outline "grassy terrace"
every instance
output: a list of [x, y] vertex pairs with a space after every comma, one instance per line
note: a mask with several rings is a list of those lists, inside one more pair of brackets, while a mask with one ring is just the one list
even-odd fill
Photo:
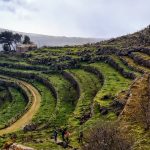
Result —
[[26, 106], [26, 102], [22, 94], [14, 88], [9, 87], [9, 90], [12, 96], [12, 100], [11, 103], [8, 99], [0, 108], [0, 128], [4, 127], [5, 125], [6, 124], [12, 120], [10, 119], [12, 119], [16, 116], [21, 112], [22, 112], [23, 108], [24, 110]]
[[80, 87], [81, 92], [80, 97], [78, 100], [75, 110], [74, 110], [72, 118], [71, 117], [69, 121], [71, 125], [72, 123], [72, 126], [80, 126], [80, 124], [82, 120], [83, 119], [83, 122], [87, 120], [86, 119], [84, 120], [83, 118], [87, 115], [91, 114], [92, 109], [93, 99], [99, 89], [101, 88], [101, 84], [99, 80], [95, 75], [90, 73], [83, 70], [77, 69], [73, 69], [75, 70], [68, 70], [68, 72], [72, 74], [78, 82]]
[[[27, 68], [32, 68], [32, 67], [37, 69], [40, 70], [45, 70], [43, 69], [48, 70], [49, 68], [50, 67], [40, 65], [36, 66], [38, 65], [32, 65], [27, 63], [23, 61], [15, 62], [13, 62], [9, 60], [3, 60], [3, 58], [0, 62], [0, 66], [2, 66], [3, 68], [4, 64], [6, 68], [9, 67], [7, 68], [11, 68], [23, 70]], [[1, 60], [1, 56], [0, 58]]]
[[35, 116], [32, 121], [33, 123], [46, 124], [49, 122], [51, 116], [55, 109], [56, 101], [56, 100], [53, 96], [50, 90], [42, 84], [34, 80], [29, 80], [31, 81], [27, 81], [29, 82], [40, 92], [42, 99], [40, 108], [38, 112]]
[[[77, 141], [78, 134], [81, 130], [85, 131], [92, 126], [98, 121], [111, 121], [116, 119], [116, 116], [112, 109], [110, 109], [110, 104], [118, 93], [124, 90], [128, 89], [129, 85], [131, 84], [132, 80], [125, 78], [115, 69], [108, 64], [103, 62], [98, 62], [89, 64], [85, 63], [80, 64], [84, 66], [89, 66], [95, 69], [104, 75], [104, 82], [103, 87], [100, 79], [96, 75], [89, 71], [85, 71], [84, 69], [70, 69], [65, 71], [72, 75], [79, 85], [80, 89], [80, 96], [78, 100], [77, 91], [73, 87], [71, 83], [60, 74], [42, 73], [42, 71], [37, 71], [24, 68], [24, 66], [33, 66], [29, 65], [28, 61], [40, 60], [40, 58], [51, 58], [55, 60], [60, 58], [60, 60], [62, 56], [68, 56], [72, 58], [77, 58], [82, 57], [75, 54], [78, 52], [78, 48], [73, 49], [72, 54], [67, 54], [68, 49], [66, 47], [65, 50], [60, 49], [56, 50], [48, 49], [42, 49], [43, 53], [40, 51], [32, 51], [27, 53], [32, 55], [31, 59], [30, 57], [25, 60], [15, 60], [15, 57], [10, 59], [8, 57], [5, 61], [5, 58], [0, 61], [0, 63], [15, 64], [19, 64], [19, 67], [0, 67], [0, 71], [5, 70], [13, 72], [20, 72], [28, 74], [33, 73], [47, 80], [53, 86], [56, 91], [57, 95], [57, 100], [53, 95], [50, 89], [43, 84], [35, 80], [27, 78], [19, 78], [31, 84], [38, 90], [41, 95], [42, 100], [41, 105], [37, 114], [33, 117], [32, 123], [39, 124], [38, 128], [42, 130], [39, 131], [41, 132], [35, 131], [24, 133], [20, 131], [16, 133], [18, 137], [17, 142], [22, 144], [27, 145], [39, 150], [43, 149], [47, 149], [49, 146], [53, 149], [62, 149], [52, 142], [50, 138], [52, 134], [55, 127], [60, 128], [68, 127], [68, 128], [71, 133], [71, 138], [70, 136], [71, 144], [75, 147], [81, 147]], [[139, 77], [141, 74], [130, 69], [125, 65], [123, 63], [118, 56], [110, 55], [111, 58], [121, 67], [127, 72], [135, 73]], [[107, 115], [102, 115], [95, 106], [98, 104], [102, 107], [103, 106], [109, 109]], [[20, 103], [16, 102], [16, 107], [13, 107], [18, 111], [22, 108]], [[69, 60], [62, 60], [59, 62], [53, 62], [56, 64], [67, 63]], [[9, 102], [2, 106], [9, 108], [6, 104], [10, 106], [12, 104]], [[147, 70], [150, 69], [135, 64], [135, 66], [141, 67]], [[0, 111], [0, 116], [4, 116], [6, 119], [5, 114], [1, 114], [1, 108]], [[43, 141], [41, 143], [37, 142], [37, 144], [35, 139]], [[134, 61], [128, 57], [126, 58], [129, 59], [134, 63]], [[16, 90], [11, 93], [15, 94]], [[49, 127], [46, 129], [42, 127]], [[46, 69], [50, 69], [47, 66]], [[19, 97], [19, 95], [14, 97]], [[2, 118], [0, 118], [1, 123]], [[63, 55], [66, 53], [67, 55]], [[123, 56], [124, 58], [127, 56]], [[16, 109], [17, 107], [20, 109]]]
[[135, 55], [140, 57], [145, 60], [150, 60], [150, 56], [147, 54], [140, 52], [133, 52], [134, 55], [135, 53]]
[[126, 72], [131, 72], [136, 74], [136, 76], [140, 76], [141, 74], [138, 72], [136, 72], [132, 70], [129, 68], [127, 68], [129, 67], [123, 64], [123, 63], [118, 56], [114, 55], [109, 56], [112, 58], [113, 58], [114, 61], [119, 64], [119, 66], [123, 68]]
[[74, 111], [76, 103], [77, 97], [75, 89], [72, 86], [70, 82], [65, 79], [64, 78], [64, 77], [60, 75], [55, 74], [53, 75], [47, 75], [47, 77], [53, 85], [55, 88], [58, 94], [57, 105], [56, 103], [56, 108], [51, 119], [53, 120], [51, 120], [54, 124], [52, 125], [57, 126], [63, 126], [67, 125], [67, 121], [73, 111]]
[[7, 87], [3, 86], [0, 85], [0, 106], [2, 106], [4, 104], [2, 103], [6, 101], [4, 100], [9, 100], [7, 99], [11, 100], [11, 97], [9, 95], [10, 93]]
[[134, 62], [134, 60], [127, 56], [122, 56], [122, 58], [124, 58], [128, 64], [134, 68], [136, 68], [142, 70], [146, 72], [150, 72], [150, 69], [146, 68], [146, 67], [139, 65], [138, 64]]
[[[45, 120], [46, 121], [50, 121], [54, 122], [55, 120], [55, 124], [56, 126], [61, 124], [61, 125], [65, 125], [66, 123], [67, 118], [68, 118], [70, 113], [74, 110], [76, 98], [76, 92], [74, 88], [72, 87], [71, 83], [63, 78], [63, 76], [55, 74], [51, 75], [43, 74], [37, 71], [29, 71], [17, 69], [8, 69], [9, 71], [16, 72], [32, 73], [36, 73], [40, 76], [49, 80], [56, 89], [56, 90], [58, 94], [58, 98], [56, 101], [48, 89], [39, 83], [34, 81], [28, 81], [31, 82], [40, 92], [42, 96], [43, 94], [41, 109], [40, 107], [39, 114], [32, 120], [39, 123]], [[49, 109], [50, 112], [49, 113], [50, 115], [44, 114], [46, 109], [47, 110]], [[2, 69], [8, 70], [6, 68], [0, 67]], [[55, 102], [56, 104], [56, 110], [55, 107]], [[27, 79], [26, 79], [27, 81], [29, 80]], [[63, 118], [63, 120], [60, 119]], [[52, 111], [53, 113], [51, 114]], [[46, 105], [47, 104], [49, 105]], [[62, 123], [63, 121], [63, 124]]]
[[[36, 123], [47, 123], [49, 121], [52, 114], [55, 108], [56, 100], [52, 95], [51, 91], [46, 87], [42, 84], [34, 80], [30, 80], [21, 78], [21, 79], [25, 80], [33, 85], [40, 93], [42, 97], [41, 107], [40, 108], [38, 112], [34, 118], [33, 117], [33, 122]], [[29, 73], [35, 73], [35, 72], [40, 74], [40, 72], [36, 71], [30, 71], [15, 69], [17, 70], [13, 69], [8, 69], [9, 71], [14, 72], [19, 72], [17, 71], [27, 73], [31, 74]], [[0, 69], [8, 70], [6, 68], [0, 67]], [[48, 113], [45, 113], [46, 112]]]
[[101, 62], [99, 63], [94, 63], [89, 65], [92, 66], [99, 70], [103, 75], [105, 79], [104, 80], [104, 84], [101, 90], [99, 91], [94, 100], [100, 104], [101, 106], [105, 106], [108, 107], [110, 102], [114, 99], [115, 95], [123, 90], [126, 90], [129, 86], [131, 84], [131, 80], [125, 78], [120, 75], [115, 69], [111, 67], [107, 64]]
[[[150, 73], [149, 63], [150, 59], [149, 35], [150, 27], [145, 30], [115, 39], [114, 38], [107, 41], [98, 42], [94, 44], [87, 44], [79, 46], [49, 47], [45, 47], [19, 54], [14, 52], [0, 52], [0, 81], [1, 79], [0, 92], [0, 149], [7, 142], [12, 140], [12, 135], [16, 135], [16, 143], [26, 145], [38, 150], [60, 150], [65, 149], [57, 143], [52, 138], [55, 128], [58, 132], [58, 140], [62, 140], [62, 134], [61, 129], [67, 128], [70, 133], [69, 144], [74, 148], [65, 148], [68, 150], [82, 149], [82, 144], [78, 142], [81, 131], [83, 131], [83, 144], [86, 149], [95, 149], [94, 143], [97, 144], [99, 149], [117, 149], [123, 148], [127, 145], [128, 149], [139, 149], [144, 150], [149, 148], [149, 138], [148, 140], [149, 132], [148, 124], [149, 110], [148, 102], [149, 89], [148, 85], [149, 77], [146, 73]], [[99, 122], [98, 130], [90, 130]], [[101, 148], [98, 146], [110, 146], [111, 143], [111, 148]], [[131, 148], [130, 148], [128, 141], [131, 141]], [[11, 130], [7, 130], [7, 124]], [[88, 137], [91, 141], [87, 143]], [[21, 129], [26, 124], [26, 128]], [[18, 130], [13, 130], [14, 127]], [[141, 77], [138, 79], [135, 77]], [[97, 135], [102, 137], [96, 137]], [[17, 131], [13, 134], [11, 133]]]

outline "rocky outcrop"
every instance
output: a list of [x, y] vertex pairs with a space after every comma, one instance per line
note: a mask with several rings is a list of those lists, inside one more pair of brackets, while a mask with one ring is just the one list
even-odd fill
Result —
[[21, 145], [22, 144], [12, 143], [7, 143], [3, 146], [5, 147], [1, 150], [35, 150], [35, 149]]
[[113, 101], [110, 105], [110, 106], [114, 111], [117, 116], [119, 116], [123, 109], [127, 101], [129, 94], [129, 90], [125, 90], [127, 91], [122, 91], [116, 95], [115, 99]]
[[27, 125], [23, 128], [24, 133], [25, 132], [30, 131], [33, 131], [37, 129], [37, 125], [35, 124], [29, 124]]

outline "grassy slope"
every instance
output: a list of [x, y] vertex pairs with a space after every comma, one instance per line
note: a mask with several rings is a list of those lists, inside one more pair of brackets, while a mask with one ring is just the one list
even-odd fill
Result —
[[115, 62], [119, 64], [119, 66], [120, 66], [126, 70], [124, 71], [135, 73], [137, 75], [135, 76], [140, 76], [140, 73], [134, 71], [130, 69], [125, 65], [123, 64], [121, 60], [120, 60], [118, 56], [114, 55], [111, 55], [111, 56], [115, 61]]
[[49, 120], [52, 114], [55, 109], [55, 105], [56, 101], [54, 97], [52, 95], [51, 91], [46, 87], [40, 83], [35, 81], [30, 81], [34, 87], [35, 86], [37, 88], [41, 95], [42, 99], [40, 108], [38, 112], [33, 119], [33, 122], [38, 123], [47, 123]]
[[150, 60], [150, 56], [147, 54], [139, 52], [134, 52], [132, 53], [140, 57], [145, 60]]
[[48, 78], [56, 89], [57, 93], [58, 93], [58, 97], [55, 111], [52, 119], [55, 122], [53, 122], [55, 126], [65, 126], [67, 125], [67, 121], [70, 116], [70, 115], [73, 111], [75, 107], [76, 99], [76, 92], [74, 88], [72, 86], [70, 82], [64, 79], [61, 75], [56, 75], [56, 74], [54, 75], [49, 75]]
[[[94, 63], [89, 65], [94, 68], [95, 68], [101, 72], [104, 76], [105, 77], [104, 81], [104, 85], [102, 86], [101, 90], [99, 90], [94, 98], [95, 105], [96, 103], [100, 104], [100, 106], [110, 107], [109, 106], [109, 105], [112, 101], [117, 93], [118, 93], [123, 90], [127, 89], [130, 84], [131, 84], [132, 80], [127, 79], [123, 77], [114, 69], [109, 65], [101, 62], [102, 63]], [[82, 128], [85, 130], [87, 128], [88, 128], [94, 124], [95, 122], [100, 121], [112, 120], [116, 119], [116, 115], [112, 112], [111, 111], [106, 115], [104, 116], [100, 114], [96, 109], [95, 112], [92, 118], [88, 121], [86, 123]], [[108, 96], [108, 99], [102, 99], [106, 96]]]
[[123, 56], [123, 58], [127, 61], [129, 65], [133, 66], [134, 68], [138, 68], [145, 71], [146, 72], [150, 72], [150, 69], [147, 68], [143, 66], [139, 65], [138, 64], [134, 62], [134, 60], [127, 56]]
[[101, 84], [98, 78], [94, 75], [90, 73], [80, 69], [73, 69], [71, 70], [67, 70], [67, 72], [71, 73], [79, 84], [81, 92], [80, 94], [80, 98], [78, 100], [77, 104], [73, 113], [69, 119], [68, 122], [69, 126], [70, 124], [71, 138], [71, 143], [74, 147], [78, 147], [79, 145], [79, 143], [77, 141], [79, 131], [88, 126], [88, 123], [86, 126], [86, 122], [87, 122], [91, 119], [89, 118], [83, 125], [80, 125], [80, 120], [84, 115], [88, 114], [91, 110], [91, 106], [93, 105], [93, 101], [94, 97], [97, 92], [101, 87]]
[[20, 113], [18, 112], [20, 112], [25, 108], [26, 104], [25, 100], [23, 96], [20, 92], [13, 88], [9, 88], [13, 99], [12, 102], [7, 101], [1, 108], [0, 111], [0, 127], [6, 126], [4, 125], [11, 120], [11, 118], [12, 120], [14, 116], [18, 116], [16, 115]]
[[[95, 67], [102, 72], [105, 77], [104, 85], [101, 90], [97, 93], [96, 97], [94, 98], [95, 91], [101, 88], [101, 86], [98, 82], [97, 78], [93, 75], [89, 74], [85, 74], [83, 70], [69, 70], [76, 78], [80, 84], [81, 90], [81, 96], [76, 105], [76, 103], [72, 105], [72, 101], [76, 101], [75, 95], [76, 95], [74, 90], [68, 82], [58, 75], [51, 75], [48, 77], [49, 79], [55, 87], [58, 93], [58, 100], [56, 106], [56, 112], [55, 109], [55, 102], [54, 104], [55, 99], [52, 97], [51, 92], [49, 92], [47, 88], [37, 82], [33, 82], [33, 84], [41, 93], [43, 101], [42, 106], [39, 111], [39, 113], [34, 119], [35, 122], [40, 121], [44, 121], [48, 120], [53, 122], [52, 126], [55, 121], [56, 126], [67, 126], [68, 124], [73, 127], [78, 127], [75, 131], [77, 134], [79, 128], [83, 128], [79, 125], [79, 119], [73, 119], [70, 117], [78, 116], [80, 117], [84, 115], [84, 111], [89, 110], [89, 107], [93, 101], [93, 99], [101, 105], [108, 107], [110, 102], [112, 101], [116, 94], [122, 90], [126, 89], [130, 85], [131, 81], [122, 77], [117, 71], [108, 65], [104, 63], [95, 63], [90, 65]], [[27, 65], [29, 61], [39, 60], [45, 58], [50, 58], [54, 59], [54, 61], [58, 60], [58, 57], [66, 56], [66, 52], [69, 50], [75, 54], [67, 55], [73, 58], [79, 58], [75, 53], [80, 51], [86, 49], [85, 47], [79, 48], [74, 47], [74, 48], [43, 49], [39, 50], [33, 51], [28, 52], [28, 54], [32, 54], [32, 57], [26, 58], [28, 59], [22, 61], [21, 59], [18, 60], [14, 57], [7, 58], [7, 62], [13, 62], [18, 63], [23, 65]], [[29, 146], [30, 145], [39, 149], [42, 148], [52, 147], [52, 149], [57, 149], [53, 143], [49, 142], [49, 136], [52, 132], [46, 130], [39, 133], [35, 133], [34, 139], [35, 138], [45, 139], [48, 138], [48, 140], [45, 140], [44, 143], [39, 143], [29, 142]], [[111, 119], [115, 118], [114, 114], [110, 113], [104, 117], [98, 113], [90, 119], [84, 124], [84, 128], [88, 127], [94, 123], [96, 119], [100, 120]], [[105, 43], [104, 41], [104, 45], [113, 45], [115, 47], [119, 47], [123, 48], [123, 45], [127, 45], [130, 41], [123, 37], [115, 42]], [[133, 72], [119, 60], [117, 56], [110, 56], [123, 68], [129, 72]], [[132, 62], [132, 59], [128, 58], [132, 63], [136, 67], [141, 67], [143, 70], [143, 67]], [[110, 98], [104, 100], [105, 95]], [[138, 39], [133, 38], [133, 42]], [[48, 115], [43, 112], [48, 111]], [[135, 72], [138, 77], [140, 74]], [[23, 71], [26, 72], [34, 72], [32, 71]], [[146, 71], [150, 69], [144, 68]], [[53, 118], [50, 117], [52, 113]], [[92, 49], [95, 49], [94, 45]], [[59, 64], [65, 61], [61, 61]], [[22, 71], [19, 68], [18, 71]], [[30, 135], [30, 133], [26, 135]], [[5, 61], [5, 59], [2, 60]], [[43, 76], [46, 77], [46, 75]], [[75, 138], [77, 137], [72, 137]]]
[[[73, 70], [69, 70], [68, 72], [70, 72], [76, 79], [79, 83], [81, 90], [81, 94], [79, 100], [78, 98], [78, 102], [75, 110], [74, 111], [73, 116], [74, 118], [71, 118], [70, 122], [72, 123], [70, 124], [73, 124], [73, 120], [75, 124], [72, 126], [76, 125], [74, 126], [79, 126], [80, 123], [79, 123], [80, 118], [82, 118], [84, 115], [88, 114], [91, 110], [91, 106], [93, 102], [93, 99], [98, 90], [100, 89], [101, 85], [101, 84], [97, 77], [92, 74], [87, 72], [83, 70], [77, 69]], [[74, 119], [77, 118], [79, 118], [79, 119]]]
[[[129, 86], [131, 84], [131, 80], [127, 79], [126, 79], [120, 75], [120, 74], [107, 64], [103, 63], [93, 63], [95, 64], [91, 64], [91, 66], [95, 67], [104, 75], [105, 79], [104, 84], [101, 90], [97, 95], [96, 94], [95, 101], [98, 101], [96, 102], [100, 103], [100, 105], [104, 106], [108, 106], [111, 101], [112, 101], [116, 94], [123, 90], [126, 90]], [[108, 99], [104, 99], [105, 96], [108, 96]]]
[[149, 86], [148, 75], [145, 74], [145, 75], [140, 78], [137, 79], [136, 82], [134, 82], [130, 89], [130, 94], [127, 101], [127, 104], [124, 109], [123, 112], [120, 117], [120, 127], [121, 131], [125, 136], [129, 137], [131, 136], [133, 140], [134, 138], [134, 143], [133, 150], [149, 150], [150, 146], [150, 131], [148, 127], [149, 127], [149, 96], [148, 98], [149, 92]]

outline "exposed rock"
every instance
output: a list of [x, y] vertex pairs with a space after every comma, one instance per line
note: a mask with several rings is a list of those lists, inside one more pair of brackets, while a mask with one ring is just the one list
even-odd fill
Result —
[[91, 119], [91, 113], [89, 113], [85, 114], [80, 120], [80, 123], [81, 125], [86, 122], [90, 117]]
[[100, 107], [100, 113], [103, 115], [107, 115], [108, 113], [108, 109], [105, 107]]
[[128, 91], [123, 91], [119, 93], [110, 105], [110, 107], [112, 107], [117, 116], [121, 113], [127, 101], [128, 95], [129, 97], [129, 91], [127, 90]]
[[14, 143], [10, 143], [12, 142], [8, 143], [5, 143], [5, 144], [2, 150], [35, 150], [33, 148], [27, 147], [20, 144]]
[[26, 125], [23, 129], [24, 132], [31, 131], [33, 131], [37, 129], [37, 125], [33, 124], [28, 124], [30, 125]]

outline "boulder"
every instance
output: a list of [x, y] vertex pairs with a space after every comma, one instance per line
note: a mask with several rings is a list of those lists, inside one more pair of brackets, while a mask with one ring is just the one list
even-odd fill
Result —
[[100, 113], [103, 115], [107, 115], [108, 113], [108, 109], [105, 107], [100, 107]]
[[15, 143], [13, 143], [9, 148], [8, 150], [35, 150], [32, 148], [28, 147]]

